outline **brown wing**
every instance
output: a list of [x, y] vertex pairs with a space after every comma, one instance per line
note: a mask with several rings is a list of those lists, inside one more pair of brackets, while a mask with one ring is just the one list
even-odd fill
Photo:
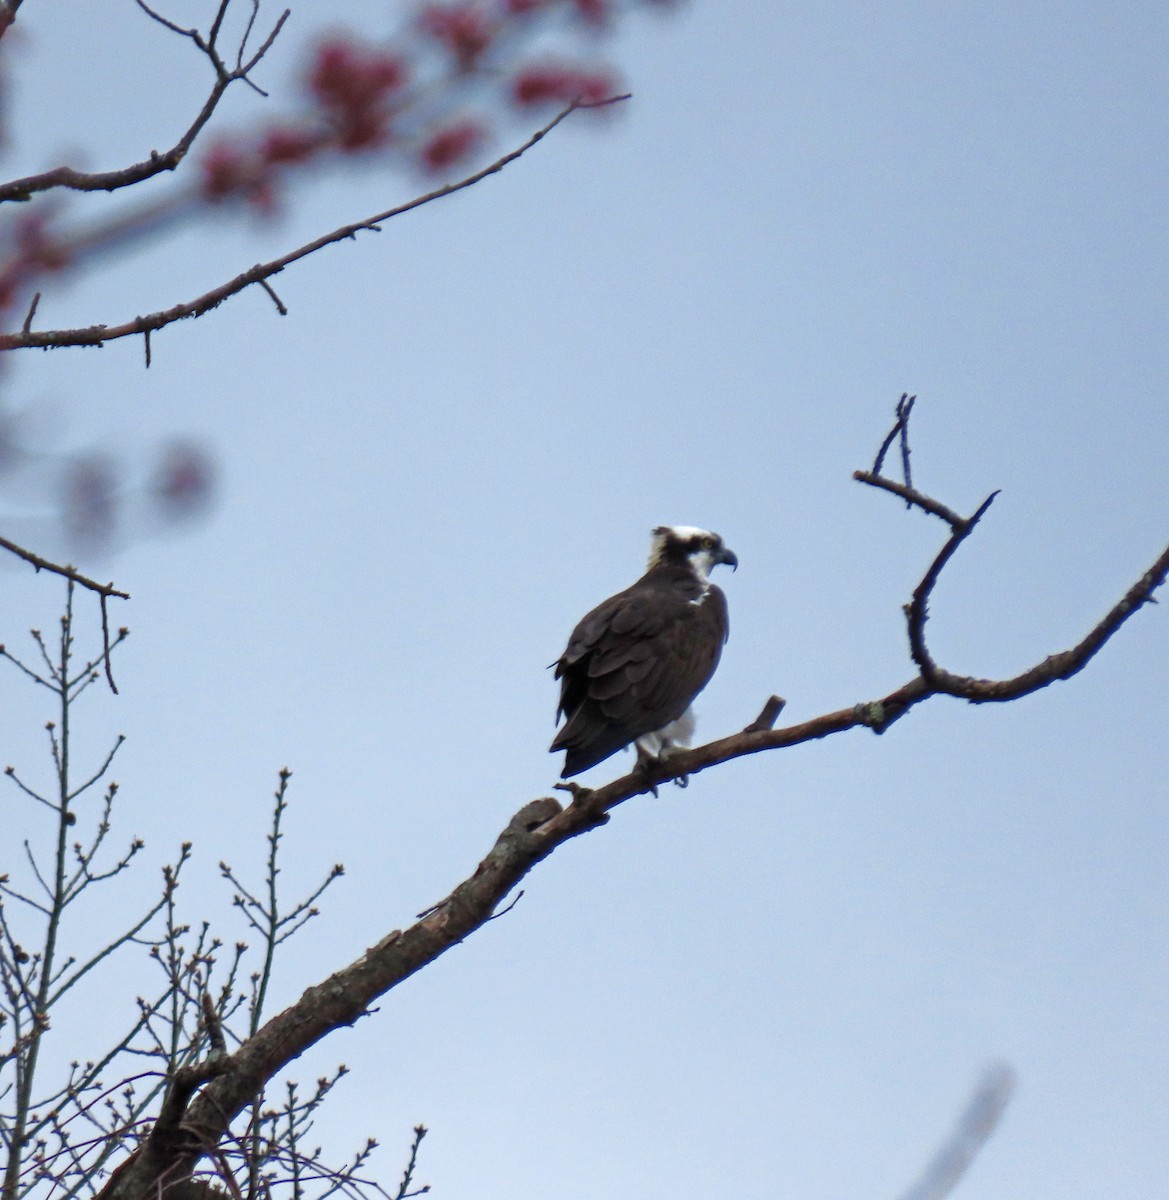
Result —
[[714, 674], [728, 630], [725, 596], [713, 585], [703, 595], [694, 587], [679, 586], [678, 578], [653, 579], [649, 576], [595, 608], [578, 625], [555, 669], [561, 681], [560, 710], [567, 719], [552, 745], [552, 751], [567, 750], [564, 778], [596, 764], [645, 734], [656, 731], [681, 716]]

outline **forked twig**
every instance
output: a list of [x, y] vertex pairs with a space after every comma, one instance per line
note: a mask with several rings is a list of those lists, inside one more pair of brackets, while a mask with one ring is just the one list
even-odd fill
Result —
[[[290, 15], [285, 9], [262, 45], [246, 64], [242, 64], [243, 43], [238, 47], [236, 68], [228, 68], [217, 47], [217, 37], [230, 0], [222, 0], [210, 34], [205, 38], [194, 28], [185, 28], [168, 19], [141, 0], [135, 0], [139, 8], [162, 27], [192, 42], [210, 61], [215, 73], [215, 81], [200, 110], [173, 146], [164, 152], [153, 151], [144, 159], [127, 167], [107, 171], [89, 172], [63, 166], [0, 184], [0, 201], [26, 201], [36, 194], [59, 188], [80, 192], [113, 191], [132, 186], [178, 167], [211, 119], [226, 92], [233, 83], [241, 80], [261, 92], [248, 75], [268, 52]], [[9, 0], [8, 7], [11, 12], [16, 6]]]

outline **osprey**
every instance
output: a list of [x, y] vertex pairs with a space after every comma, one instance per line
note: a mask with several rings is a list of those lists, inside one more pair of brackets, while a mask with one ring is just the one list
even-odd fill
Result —
[[647, 571], [635, 584], [598, 605], [579, 622], [554, 670], [561, 683], [558, 713], [566, 718], [552, 745], [551, 752], [566, 751], [563, 779], [581, 773], [636, 741], [639, 761], [665, 759], [676, 745], [688, 745], [696, 722], [689, 705], [712, 677], [729, 632], [725, 594], [708, 580], [710, 571], [718, 563], [737, 568], [737, 558], [716, 534], [689, 526], [662, 526], [654, 529]]

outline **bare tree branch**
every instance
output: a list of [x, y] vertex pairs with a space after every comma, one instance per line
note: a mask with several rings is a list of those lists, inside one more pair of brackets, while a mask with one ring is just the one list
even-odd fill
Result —
[[107, 604], [108, 596], [102, 592], [99, 597], [100, 603], [103, 644], [103, 658], [105, 674], [109, 687], [114, 694], [118, 694], [118, 689], [113, 678], [110, 654], [110, 637]]
[[952, 529], [960, 529], [967, 520], [950, 508], [910, 486], [871, 472], [858, 470], [853, 473], [854, 479], [898, 496], [905, 500], [910, 507], [917, 507], [930, 514], [938, 517], [949, 524]]
[[[903, 393], [896, 406], [894, 424], [880, 445], [871, 470], [854, 472], [854, 479], [890, 492], [906, 500], [907, 508], [917, 507], [944, 520], [956, 531], [965, 524], [965, 519], [949, 508], [913, 487], [910, 465], [910, 451], [908, 437], [909, 422], [917, 396]], [[885, 458], [895, 440], [899, 440], [903, 482], [898, 482], [882, 474]]]
[[1169, 547], [1116, 606], [1078, 645], [1007, 681], [963, 680], [939, 668], [932, 681], [920, 674], [882, 699], [842, 709], [782, 729], [758, 728], [770, 714], [770, 702], [758, 720], [739, 733], [675, 755], [654, 770], [637, 769], [599, 789], [573, 788], [573, 801], [565, 807], [551, 797], [535, 799], [516, 813], [474, 873], [410, 928], [392, 932], [358, 960], [307, 991], [289, 1008], [266, 1023], [223, 1064], [221, 1073], [194, 1100], [185, 1118], [153, 1132], [102, 1191], [102, 1200], [143, 1200], [158, 1180], [187, 1174], [201, 1155], [217, 1143], [264, 1082], [332, 1030], [356, 1022], [378, 998], [450, 949], [491, 919], [500, 904], [531, 869], [567, 841], [606, 823], [614, 807], [669, 780], [693, 775], [734, 758], [812, 741], [851, 729], [868, 728], [881, 732], [920, 702], [943, 692], [978, 702], [1010, 700], [1079, 671], [1164, 580], [1169, 568]]
[[113, 583], [101, 584], [77, 572], [73, 567], [56, 564], [0, 536], [0, 549], [6, 550], [29, 563], [38, 571], [45, 570], [59, 575], [103, 597], [116, 597], [129, 600], [129, 594], [114, 587]]
[[34, 295], [22, 326], [22, 331], [27, 334], [31, 328], [31, 323], [35, 316], [38, 305], [41, 298], [41, 294], [38, 290]]
[[[961, 544], [973, 531], [979, 520], [988, 510], [998, 493], [992, 492], [970, 518], [962, 520], [952, 527], [951, 535], [914, 591], [912, 599], [906, 610], [911, 656], [926, 680], [932, 682], [936, 676], [938, 669], [929, 652], [925, 640], [925, 625], [928, 618], [928, 602], [934, 588], [945, 566]], [[911, 505], [917, 501], [908, 501]]]
[[[641, 762], [628, 774], [596, 790], [572, 783], [556, 785], [573, 796], [567, 807], [549, 796], [533, 800], [517, 811], [473, 873], [406, 930], [394, 930], [354, 962], [304, 992], [292, 1006], [263, 1024], [231, 1056], [216, 1060], [214, 1073], [199, 1067], [176, 1078], [158, 1123], [99, 1193], [101, 1200], [147, 1200], [163, 1183], [188, 1176], [200, 1158], [214, 1152], [235, 1121], [279, 1070], [335, 1029], [355, 1023], [382, 996], [487, 923], [525, 875], [567, 841], [607, 823], [612, 810], [629, 799], [738, 757], [801, 744], [860, 727], [881, 733], [913, 707], [935, 695], [949, 694], [977, 703], [1009, 701], [1079, 672], [1169, 576], [1169, 547], [1079, 643], [1006, 680], [987, 680], [956, 676], [934, 663], [923, 643], [926, 603], [940, 572], [989, 507], [993, 494], [968, 518], [941, 516], [951, 526], [951, 535], [917, 587], [906, 611], [917, 675], [880, 699], [848, 707], [779, 729], [772, 728], [784, 702], [771, 696], [756, 719], [741, 731], [692, 750], [680, 750], [659, 764]], [[988, 1132], [994, 1121], [983, 1118], [988, 1105], [980, 1100], [977, 1114], [972, 1107], [961, 1127]], [[912, 503], [937, 516], [944, 507], [904, 485]], [[904, 405], [899, 406], [903, 469], [908, 456]], [[1000, 1111], [1007, 1090], [1000, 1080], [993, 1091]], [[946, 1179], [957, 1178], [951, 1168], [958, 1158], [946, 1157]], [[887, 480], [877, 475], [863, 480], [883, 487]]]
[[948, 523], [952, 533], [914, 591], [906, 613], [911, 656], [931, 694], [944, 693], [976, 703], [1011, 701], [1058, 680], [1068, 679], [1082, 669], [1124, 622], [1141, 606], [1154, 601], [1154, 594], [1169, 573], [1169, 547], [1114, 607], [1077, 645], [1054, 655], [1015, 677], [997, 681], [960, 676], [937, 666], [924, 641], [929, 599], [944, 567], [986, 513], [999, 492], [992, 492], [970, 517], [964, 517], [919, 490], [879, 474], [884, 457], [896, 434], [901, 436], [903, 467], [908, 465], [908, 421], [915, 397], [903, 395], [897, 407], [897, 423], [882, 445], [871, 472], [854, 471], [854, 479], [904, 498], [909, 507], [915, 507]]
[[[112, 192], [141, 182], [164, 172], [175, 170], [187, 155], [196, 139], [210, 120], [228, 88], [237, 81], [251, 82], [247, 75], [267, 53], [289, 16], [288, 9], [281, 14], [265, 42], [246, 64], [242, 64], [243, 44], [238, 47], [236, 68], [229, 70], [215, 43], [230, 0], [223, 0], [208, 37], [204, 39], [196, 29], [185, 29], [166, 19], [143, 2], [138, 0], [139, 7], [156, 22], [172, 32], [191, 40], [209, 60], [215, 72], [216, 80], [200, 110], [188, 128], [171, 148], [163, 152], [152, 151], [146, 159], [121, 169], [98, 172], [84, 172], [65, 166], [0, 184], [0, 201], [27, 201], [35, 194], [59, 188], [82, 192], [101, 191]], [[9, 1], [8, 10], [13, 13], [16, 6]]]
[[873, 475], [880, 475], [885, 457], [895, 440], [900, 437], [903, 477], [906, 485], [912, 486], [911, 474], [909, 465], [908, 424], [911, 413], [917, 397], [903, 392], [897, 405], [895, 423], [879, 447], [872, 469]]
[[429, 1191], [428, 1185], [414, 1191], [410, 1190], [417, 1162], [417, 1158], [422, 1139], [426, 1136], [428, 1130], [421, 1124], [414, 1128], [414, 1137], [410, 1148], [408, 1161], [397, 1192], [392, 1200], [407, 1200], [411, 1197], [423, 1194]]
[[25, 329], [18, 333], [0, 335], [0, 351], [28, 348], [56, 348], [82, 346], [99, 346], [122, 337], [145, 334], [186, 318], [200, 316], [219, 306], [225, 300], [254, 284], [261, 284], [287, 267], [330, 245], [355, 238], [360, 231], [380, 232], [381, 224], [393, 218], [472, 186], [501, 171], [536, 145], [572, 113], [578, 110], [599, 108], [629, 99], [628, 93], [597, 102], [572, 102], [519, 146], [473, 174], [360, 221], [342, 226], [266, 263], [258, 264], [225, 283], [188, 302], [115, 325], [102, 325], [51, 331], [33, 331]]
[[753, 732], [772, 729], [786, 704], [785, 700], [773, 694], [764, 705], [758, 717], [752, 722], [746, 726], [744, 732]]

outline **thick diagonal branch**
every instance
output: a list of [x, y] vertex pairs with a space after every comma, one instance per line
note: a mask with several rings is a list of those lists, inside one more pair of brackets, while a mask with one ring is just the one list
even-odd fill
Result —
[[[920, 582], [907, 609], [912, 654], [919, 673], [885, 696], [777, 729], [773, 727], [785, 703], [771, 696], [758, 716], [741, 731], [692, 750], [679, 751], [657, 766], [638, 765], [632, 772], [596, 790], [572, 783], [558, 785], [573, 796], [566, 808], [550, 796], [534, 800], [516, 813], [474, 873], [406, 930], [394, 930], [355, 962], [305, 992], [297, 1002], [256, 1031], [235, 1053], [216, 1064], [218, 1073], [180, 1114], [188, 1094], [172, 1087], [165, 1117], [109, 1181], [98, 1200], [148, 1200], [164, 1184], [187, 1177], [201, 1156], [213, 1153], [233, 1122], [273, 1075], [334, 1029], [355, 1023], [379, 998], [490, 921], [506, 897], [532, 868], [570, 839], [607, 823], [612, 810], [630, 798], [736, 758], [805, 743], [861, 727], [880, 734], [923, 701], [945, 693], [977, 703], [1010, 701], [1081, 671], [1126, 621], [1150, 600], [1169, 574], [1169, 546], [1111, 610], [1078, 643], [1009, 679], [989, 680], [956, 676], [934, 663], [925, 646], [923, 633], [929, 596], [946, 564], [989, 507], [993, 494], [967, 519], [912, 489], [908, 479], [900, 485], [876, 473], [858, 473], [857, 478], [899, 495], [950, 524], [950, 536]], [[901, 434], [903, 470], [908, 462], [907, 423], [911, 401], [903, 397], [893, 435], [886, 439], [874, 468], [877, 473], [895, 434]]]
[[356, 961], [305, 992], [297, 1002], [269, 1022], [219, 1065], [220, 1073], [197, 1095], [179, 1122], [169, 1110], [168, 1119], [117, 1172], [101, 1194], [101, 1200], [142, 1200], [155, 1193], [159, 1181], [183, 1178], [213, 1148], [268, 1079], [334, 1029], [353, 1024], [380, 997], [456, 945], [488, 921], [513, 888], [536, 865], [566, 842], [607, 822], [609, 813], [623, 802], [672, 779], [694, 775], [735, 758], [813, 741], [851, 729], [868, 728], [880, 733], [922, 701], [944, 692], [976, 702], [1008, 701], [1080, 671], [1120, 627], [1148, 600], [1169, 574], [1169, 546], [1115, 607], [1079, 643], [1013, 678], [999, 681], [963, 679], [940, 670], [931, 682], [920, 674], [886, 696], [775, 730], [766, 725], [778, 702], [769, 702], [761, 717], [741, 732], [676, 755], [652, 772], [637, 769], [599, 789], [577, 789], [567, 808], [551, 797], [534, 800], [517, 812], [473, 874], [407, 930], [395, 930]]

